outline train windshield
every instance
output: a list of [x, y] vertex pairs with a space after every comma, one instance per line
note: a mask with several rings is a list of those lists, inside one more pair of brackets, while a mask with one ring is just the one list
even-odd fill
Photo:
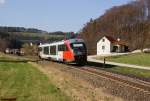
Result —
[[83, 53], [85, 53], [86, 51], [86, 47], [84, 43], [73, 43], [72, 42], [71, 47], [76, 54], [81, 53], [85, 52]]

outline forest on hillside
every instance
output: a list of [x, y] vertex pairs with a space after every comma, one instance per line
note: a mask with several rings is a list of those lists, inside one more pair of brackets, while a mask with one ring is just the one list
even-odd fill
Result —
[[21, 48], [23, 44], [33, 42], [31, 43], [37, 44], [41, 43], [50, 42], [62, 40], [64, 39], [64, 36], [65, 32], [58, 31], [56, 32], [49, 32], [33, 28], [16, 27], [2, 27], [1, 25], [0, 30], [0, 51], [4, 51], [6, 48], [17, 49]]
[[86, 23], [84, 27], [81, 31], [80, 33], [85, 41], [88, 49], [89, 54], [96, 54], [96, 43], [105, 35], [111, 36], [115, 38], [119, 38], [126, 41], [128, 44], [130, 51], [137, 50], [135, 49], [140, 49], [149, 48], [150, 46], [150, 0], [136, 0], [138, 1], [131, 2], [127, 4], [120, 6], [116, 6], [106, 11], [105, 14], [96, 19], [92, 19], [87, 23]]

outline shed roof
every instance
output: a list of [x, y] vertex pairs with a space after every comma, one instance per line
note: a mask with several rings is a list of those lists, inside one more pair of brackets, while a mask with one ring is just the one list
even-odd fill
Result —
[[111, 42], [115, 42], [118, 41], [114, 38], [110, 36], [104, 36]]
[[104, 36], [112, 43], [118, 45], [128, 45], [126, 44], [128, 43], [123, 40], [118, 40], [111, 36]]

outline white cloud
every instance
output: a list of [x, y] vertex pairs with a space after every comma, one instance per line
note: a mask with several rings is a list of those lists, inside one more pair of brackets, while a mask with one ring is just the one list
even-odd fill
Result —
[[5, 0], [0, 0], [0, 4], [4, 4], [5, 2]]

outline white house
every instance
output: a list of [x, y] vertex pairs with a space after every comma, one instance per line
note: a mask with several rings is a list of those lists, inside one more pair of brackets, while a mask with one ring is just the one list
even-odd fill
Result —
[[126, 43], [126, 42], [123, 41], [118, 38], [119, 39], [116, 39], [110, 36], [104, 36], [104, 37], [100, 39], [97, 43], [97, 55], [105, 54], [118, 53], [123, 53], [128, 51], [128, 47]]

